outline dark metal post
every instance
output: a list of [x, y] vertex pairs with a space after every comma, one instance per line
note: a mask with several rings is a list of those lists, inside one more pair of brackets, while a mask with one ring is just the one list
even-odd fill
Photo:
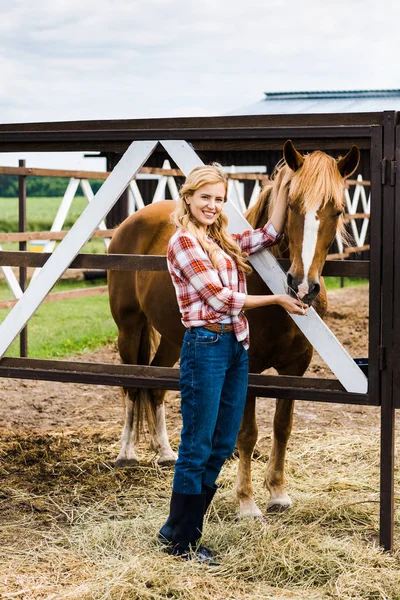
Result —
[[400, 164], [400, 113], [397, 113], [396, 140], [396, 152], [395, 161], [392, 165], [391, 172], [395, 180], [395, 231], [398, 235], [395, 235], [394, 246], [395, 257], [394, 261], [396, 266], [395, 272], [394, 291], [394, 306], [398, 308], [394, 310], [394, 336], [393, 359], [393, 367], [394, 371], [393, 375], [394, 403], [395, 409], [400, 409], [400, 316], [400, 312], [398, 309], [400, 305], [400, 272], [399, 268], [400, 262], [400, 241], [398, 233], [400, 229], [400, 178], [399, 174]]
[[[117, 226], [128, 217], [128, 187], [123, 193], [110, 211], [106, 217], [106, 224], [107, 228], [112, 229]], [[112, 171], [121, 158], [123, 154], [115, 153], [107, 153], [107, 171]]]
[[377, 405], [381, 405], [381, 371], [382, 363], [380, 355], [382, 310], [381, 306], [382, 266], [382, 228], [383, 194], [381, 169], [383, 145], [383, 127], [379, 126], [373, 129], [371, 141], [371, 191], [370, 242], [369, 287], [369, 339], [368, 360], [369, 364], [368, 391], [370, 397]]
[[[19, 232], [26, 232], [26, 176], [22, 175], [18, 175], [19, 215]], [[28, 331], [27, 326], [20, 331], [20, 357], [28, 357]], [[19, 281], [22, 291], [25, 291], [27, 284], [27, 267], [19, 267]], [[25, 251], [27, 246], [26, 241], [19, 242], [19, 251]], [[19, 160], [19, 167], [26, 167], [26, 160]]]
[[394, 459], [395, 437], [395, 416], [393, 386], [393, 366], [394, 288], [395, 272], [394, 268], [395, 216], [395, 189], [393, 180], [391, 176], [391, 165], [395, 158], [395, 134], [396, 112], [385, 112], [384, 118], [383, 156], [382, 165], [383, 204], [382, 255], [382, 334], [380, 352], [380, 359], [382, 372], [381, 381], [381, 470], [380, 493], [380, 542], [385, 550], [391, 550], [393, 546], [394, 520]]

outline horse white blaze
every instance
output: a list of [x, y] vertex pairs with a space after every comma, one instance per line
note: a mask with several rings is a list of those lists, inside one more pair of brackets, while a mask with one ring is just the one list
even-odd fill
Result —
[[302, 249], [302, 253], [303, 269], [304, 273], [303, 280], [298, 287], [298, 294], [301, 299], [309, 292], [308, 275], [314, 257], [317, 241], [320, 222], [317, 216], [317, 209], [306, 211], [304, 222], [304, 227]]

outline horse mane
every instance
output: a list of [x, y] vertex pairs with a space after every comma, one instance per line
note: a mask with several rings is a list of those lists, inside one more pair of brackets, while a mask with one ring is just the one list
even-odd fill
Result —
[[[253, 228], [257, 228], [264, 225], [267, 222], [269, 214], [269, 208], [271, 191], [273, 188], [273, 181], [268, 181], [261, 191], [256, 202], [252, 207], [248, 208], [244, 215], [246, 219]], [[264, 214], [266, 218], [264, 223], [260, 223]]]
[[245, 214], [246, 218], [252, 227], [256, 228], [264, 225], [270, 217], [274, 208], [283, 176], [289, 168], [282, 159], [276, 166], [271, 176], [263, 187], [256, 202]]
[[[245, 212], [245, 217], [249, 223], [254, 228], [258, 228], [264, 226], [269, 219], [273, 211], [275, 205], [282, 179], [285, 173], [289, 168], [282, 159], [276, 166], [271, 176], [263, 187], [255, 204]], [[287, 248], [287, 239], [283, 239], [280, 244], [271, 247], [270, 252], [277, 257], [283, 254]]]
[[[304, 157], [304, 163], [295, 173], [293, 170], [289, 189], [289, 197], [298, 200], [301, 213], [318, 208], [323, 208], [332, 200], [334, 208], [342, 211], [344, 207], [344, 186], [343, 179], [337, 166], [337, 161], [332, 157], [321, 151], [316, 151]], [[271, 216], [278, 196], [278, 192], [283, 178], [289, 169], [283, 158], [277, 165], [271, 177], [261, 191], [257, 201], [245, 214], [246, 218], [252, 227], [256, 228], [264, 225]], [[338, 230], [344, 242], [347, 242], [343, 217], [338, 219]]]
[[290, 186], [290, 196], [297, 199], [301, 202], [301, 209], [305, 212], [317, 208], [324, 208], [329, 201], [333, 200], [334, 207], [339, 210], [343, 209], [344, 202], [343, 189], [343, 179], [337, 166], [337, 161], [332, 157], [321, 151], [316, 151], [304, 157], [304, 162], [301, 168], [293, 174], [292, 180]]

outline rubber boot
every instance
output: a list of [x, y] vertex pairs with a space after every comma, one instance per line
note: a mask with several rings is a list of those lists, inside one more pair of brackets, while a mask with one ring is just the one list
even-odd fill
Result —
[[189, 495], [177, 493], [173, 491], [172, 493], [170, 507], [170, 514], [167, 521], [161, 529], [158, 538], [162, 543], [166, 545], [166, 551], [170, 554], [181, 557], [188, 560], [192, 559], [211, 564], [213, 556], [210, 550], [198, 544], [202, 534], [206, 497], [205, 493]]
[[170, 512], [167, 520], [160, 530], [158, 536], [158, 540], [162, 543], [169, 546], [172, 542], [173, 536], [173, 530], [175, 525], [180, 519], [185, 509], [185, 501], [186, 495], [177, 493], [173, 491], [171, 496], [170, 505]]
[[218, 488], [219, 487], [215, 485], [213, 486], [208, 486], [204, 484], [202, 486], [202, 491], [204, 492], [205, 496], [205, 513], [206, 513], [211, 503]]
[[[178, 497], [173, 501], [171, 496], [170, 511], [169, 516], [167, 520], [160, 530], [158, 537], [159, 541], [164, 544], [170, 544], [172, 540], [173, 530], [174, 525], [179, 518], [180, 512], [180, 505]], [[205, 495], [205, 506], [204, 513], [206, 513], [211, 503], [218, 488], [218, 486], [208, 486], [203, 483], [202, 490]]]

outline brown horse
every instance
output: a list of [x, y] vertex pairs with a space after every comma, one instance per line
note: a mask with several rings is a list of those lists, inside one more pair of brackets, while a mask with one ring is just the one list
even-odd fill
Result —
[[[327, 307], [327, 296], [321, 272], [331, 243], [342, 225], [344, 179], [356, 170], [359, 160], [359, 149], [354, 145], [346, 156], [337, 160], [318, 150], [303, 157], [288, 140], [284, 147], [284, 164], [262, 191], [257, 202], [245, 215], [252, 228], [262, 227], [268, 220], [285, 173], [289, 169], [291, 174], [285, 240], [273, 250], [275, 255], [290, 257], [291, 265], [287, 275], [288, 287], [323, 316]], [[111, 311], [118, 327], [118, 347], [123, 363], [161, 366], [172, 366], [178, 361], [184, 330], [181, 322], [173, 286], [168, 272], [126, 272], [110, 271], [108, 280]], [[273, 366], [281, 375], [303, 376], [311, 360], [314, 349], [281, 306], [273, 305], [252, 310], [247, 313], [250, 326], [249, 372], [259, 373]], [[138, 390], [128, 387], [124, 391], [126, 413], [121, 450], [116, 463], [118, 467], [137, 463], [134, 443], [144, 417], [148, 420], [151, 438], [151, 447], [159, 452], [159, 465], [174, 462], [176, 457], [168, 442], [163, 401], [165, 392], [157, 390]], [[164, 255], [174, 229], [169, 218], [176, 202], [164, 201], [143, 208], [126, 219], [116, 231], [109, 248], [109, 253]], [[290, 507], [291, 501], [284, 486], [284, 466], [286, 449], [292, 426], [294, 401], [277, 399], [272, 447], [265, 481], [271, 496], [267, 509], [275, 510]], [[255, 418], [255, 397], [248, 396], [237, 444], [240, 457], [236, 489], [242, 516], [259, 516], [261, 512], [254, 502], [251, 480], [251, 458], [257, 439], [257, 426]], [[270, 293], [262, 279], [255, 272], [248, 277], [248, 292], [253, 295]], [[154, 356], [151, 361], [152, 333], [155, 329], [161, 336]]]

